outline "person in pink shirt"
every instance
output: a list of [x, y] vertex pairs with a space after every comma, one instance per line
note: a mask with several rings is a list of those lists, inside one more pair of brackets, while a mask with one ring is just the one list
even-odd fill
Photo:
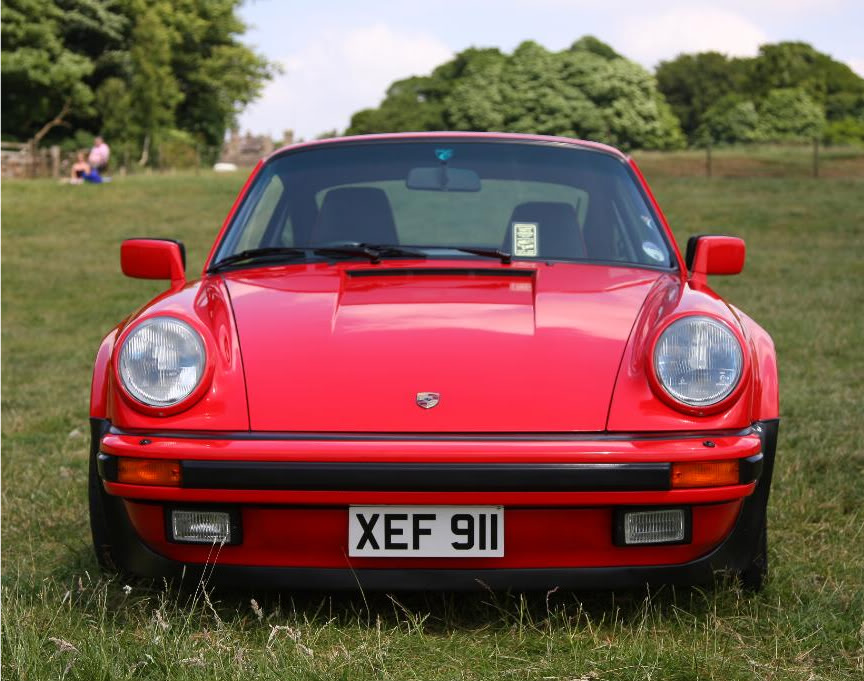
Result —
[[89, 152], [88, 161], [91, 167], [101, 173], [104, 173], [107, 168], [110, 156], [110, 147], [104, 142], [103, 138], [97, 136], [94, 140], [93, 146]]

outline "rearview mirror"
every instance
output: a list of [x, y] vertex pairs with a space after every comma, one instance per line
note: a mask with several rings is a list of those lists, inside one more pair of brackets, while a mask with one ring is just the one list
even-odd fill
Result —
[[417, 167], [410, 170], [406, 180], [407, 188], [416, 190], [437, 191], [475, 192], [481, 191], [481, 181], [479, 175], [474, 170], [447, 167], [445, 164], [437, 167]]
[[121, 269], [126, 276], [147, 279], [169, 279], [173, 285], [185, 283], [185, 247], [181, 242], [168, 239], [126, 239], [121, 246]]
[[701, 235], [692, 237], [688, 241], [686, 255], [686, 264], [691, 273], [691, 280], [705, 282], [708, 275], [731, 275], [740, 273], [744, 266], [746, 251], [745, 242], [741, 239], [736, 237], [715, 235]]

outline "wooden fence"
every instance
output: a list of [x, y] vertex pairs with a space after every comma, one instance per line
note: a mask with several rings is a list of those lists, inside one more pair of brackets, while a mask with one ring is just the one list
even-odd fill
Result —
[[60, 177], [64, 168], [68, 169], [72, 154], [62, 154], [59, 146], [53, 146], [46, 148], [39, 148], [30, 143], [1, 142], [0, 147], [0, 163], [3, 178], [17, 178]]

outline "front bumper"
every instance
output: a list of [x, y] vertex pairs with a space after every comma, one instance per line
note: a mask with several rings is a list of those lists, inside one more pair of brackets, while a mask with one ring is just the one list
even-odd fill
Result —
[[[212, 583], [263, 585], [282, 588], [366, 589], [579, 588], [612, 588], [651, 583], [707, 583], [718, 570], [741, 571], [752, 561], [763, 527], [776, 446], [777, 421], [758, 422], [744, 432], [684, 435], [577, 437], [396, 437], [232, 436], [122, 433], [94, 420], [94, 451], [102, 477], [115, 559], [124, 570], [147, 576], [207, 575]], [[506, 507], [508, 534], [504, 559], [348, 558], [344, 545], [347, 510], [349, 504], [497, 504]], [[693, 542], [683, 546], [615, 547], [610, 527], [615, 509], [637, 506], [686, 506], [694, 512]], [[164, 508], [205, 504], [234, 506], [244, 514], [244, 544], [221, 548], [217, 555], [208, 547], [172, 544], [164, 536]], [[700, 489], [669, 489], [669, 469], [673, 461], [739, 459], [740, 484]], [[127, 456], [181, 460], [184, 487], [154, 487], [116, 483], [116, 458]]]

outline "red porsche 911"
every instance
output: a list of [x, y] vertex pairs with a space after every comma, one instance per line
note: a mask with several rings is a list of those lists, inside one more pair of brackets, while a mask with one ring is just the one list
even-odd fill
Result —
[[94, 544], [101, 565], [151, 577], [206, 573], [213, 583], [316, 589], [603, 589], [662, 583], [709, 584], [720, 571], [738, 577], [747, 588], [759, 589], [767, 570], [766, 511], [778, 430], [778, 378], [773, 340], [752, 319], [711, 291], [707, 276], [741, 272], [745, 243], [727, 235], [693, 237], [684, 258], [636, 163], [612, 147], [569, 139], [507, 134], [416, 133], [343, 138], [295, 145], [276, 152], [256, 166], [217, 237], [200, 279], [186, 280], [184, 246], [172, 240], [130, 239], [121, 244], [121, 266], [127, 276], [170, 281], [170, 287], [110, 331], [97, 352], [91, 394], [90, 512]]

